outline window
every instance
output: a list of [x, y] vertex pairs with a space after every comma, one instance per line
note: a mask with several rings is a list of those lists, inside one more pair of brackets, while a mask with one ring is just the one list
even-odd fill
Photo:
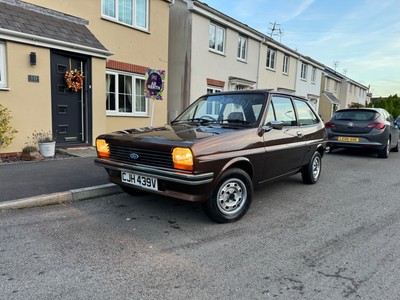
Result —
[[107, 18], [130, 26], [137, 27], [144, 29], [148, 29], [148, 0], [102, 0], [102, 15]]
[[276, 52], [274, 49], [270, 49], [270, 47], [267, 51], [267, 55], [266, 66], [267, 68], [275, 70]]
[[288, 74], [289, 72], [289, 67], [290, 57], [286, 55], [284, 55], [283, 62], [283, 67], [282, 71], [284, 74]]
[[293, 105], [290, 98], [275, 96], [271, 99], [271, 104], [268, 110], [266, 121], [265, 120], [266, 124], [271, 121], [282, 121], [284, 126], [297, 126], [296, 118], [294, 110]]
[[311, 82], [314, 83], [315, 83], [316, 77], [316, 71], [317, 71], [316, 67], [313, 67], [312, 69]]
[[215, 51], [222, 53], [224, 53], [224, 47], [225, 33], [225, 29], [215, 24], [210, 24], [209, 33], [209, 48]]
[[301, 79], [306, 80], [307, 80], [307, 65], [303, 63], [301, 65]]
[[218, 87], [216, 87], [208, 86], [207, 89], [207, 94], [211, 94], [215, 93], [222, 92], [222, 89]]
[[337, 94], [338, 90], [338, 82], [336, 81], [334, 81], [334, 92], [336, 92]]
[[0, 88], [5, 87], [7, 86], [6, 75], [6, 57], [5, 48], [5, 44], [0, 42]]
[[148, 116], [148, 107], [144, 92], [144, 85], [145, 83], [144, 76], [126, 73], [108, 72], [106, 74], [106, 108], [107, 114], [112, 115], [137, 116]]
[[330, 90], [330, 78], [327, 77], [326, 79], [326, 83], [325, 86], [326, 84], [325, 88], [327, 92], [328, 91]]
[[238, 46], [238, 51], [237, 55], [238, 59], [245, 60], [246, 60], [247, 38], [243, 36], [239, 35]]
[[298, 100], [296, 99], [294, 100], [299, 120], [299, 125], [301, 126], [305, 126], [309, 125], [318, 124], [319, 122], [318, 118], [308, 104], [304, 101]]
[[353, 85], [351, 84], [349, 84], [349, 93], [351, 94], [353, 90]]

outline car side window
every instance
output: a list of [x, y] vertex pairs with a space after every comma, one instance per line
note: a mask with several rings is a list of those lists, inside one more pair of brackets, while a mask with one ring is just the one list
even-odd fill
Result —
[[296, 117], [293, 105], [291, 99], [289, 98], [278, 96], [273, 96], [267, 113], [267, 117], [265, 123], [266, 124], [271, 121], [282, 121], [284, 126], [296, 126], [297, 124]]
[[304, 101], [298, 100], [296, 99], [294, 100], [297, 111], [300, 126], [305, 126], [309, 125], [318, 124], [319, 122], [318, 118], [308, 104]]

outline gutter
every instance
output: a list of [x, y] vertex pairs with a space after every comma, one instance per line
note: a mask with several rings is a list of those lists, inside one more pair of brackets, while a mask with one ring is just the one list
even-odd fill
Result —
[[52, 48], [60, 50], [69, 51], [74, 50], [74, 52], [102, 58], [106, 58], [114, 54], [110, 51], [106, 49], [101, 49], [90, 47], [68, 42], [38, 36], [14, 31], [0, 28], [0, 39], [2, 39], [16, 42], [38, 46], [48, 48]]

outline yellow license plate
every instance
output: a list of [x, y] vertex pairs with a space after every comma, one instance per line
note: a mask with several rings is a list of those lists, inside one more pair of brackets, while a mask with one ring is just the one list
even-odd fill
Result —
[[338, 137], [338, 141], [343, 142], [359, 142], [359, 138], [357, 137]]

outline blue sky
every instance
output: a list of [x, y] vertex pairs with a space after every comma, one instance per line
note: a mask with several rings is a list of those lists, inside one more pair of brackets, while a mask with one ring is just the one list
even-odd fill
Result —
[[337, 62], [336, 70], [354, 80], [370, 88], [374, 97], [384, 97], [395, 94], [400, 95], [400, 2], [395, 0], [264, 0], [200, 0], [203, 2], [225, 14], [265, 34], [269, 34], [272, 23], [276, 22], [283, 32], [283, 36], [273, 36], [274, 39], [306, 56], [310, 57], [329, 67], [334, 68], [334, 62]]

